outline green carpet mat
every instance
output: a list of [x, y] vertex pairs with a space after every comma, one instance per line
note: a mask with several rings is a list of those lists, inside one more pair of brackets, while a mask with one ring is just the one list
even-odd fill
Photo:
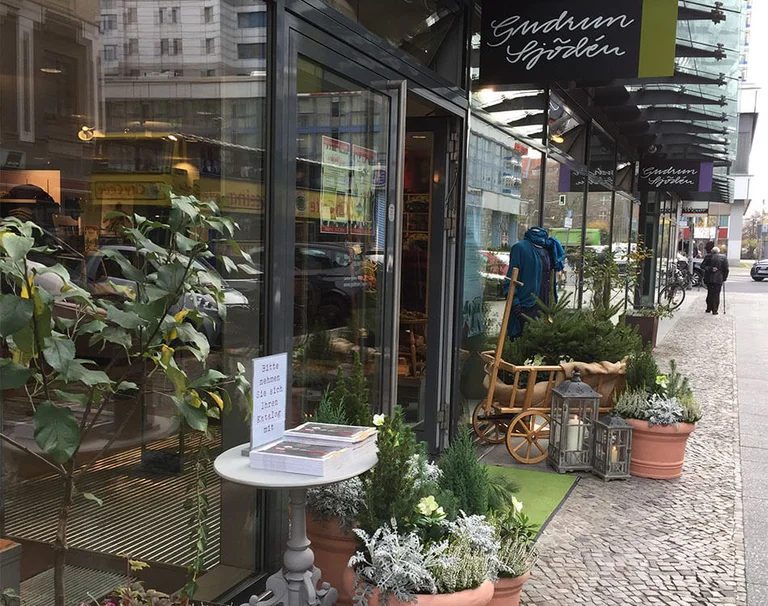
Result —
[[515, 467], [508, 467], [488, 465], [489, 474], [503, 476], [520, 487], [515, 494], [516, 499], [523, 503], [523, 511], [533, 523], [538, 524], [543, 528], [569, 494], [579, 477], [574, 475], [542, 472], [523, 469]]

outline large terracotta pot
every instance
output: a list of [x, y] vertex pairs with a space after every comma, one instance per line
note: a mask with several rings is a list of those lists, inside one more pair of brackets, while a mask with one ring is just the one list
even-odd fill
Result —
[[509, 578], [501, 577], [495, 585], [493, 598], [489, 604], [492, 606], [519, 606], [521, 592], [524, 584], [530, 577], [530, 572], [527, 572], [519, 577]]
[[678, 425], [662, 426], [649, 426], [647, 421], [626, 419], [633, 426], [632, 439], [632, 449], [630, 463], [630, 473], [636, 476], [654, 479], [672, 479], [679, 478], [682, 474], [686, 446], [689, 435], [695, 430], [695, 424], [689, 423], [682, 423]]
[[[494, 585], [490, 580], [486, 580], [479, 588], [448, 594], [418, 594], [416, 597], [418, 606], [487, 606], [494, 597]], [[368, 606], [381, 606], [378, 590], [374, 589], [373, 594], [368, 600]], [[344, 575], [348, 586], [353, 587], [355, 572], [349, 567]], [[388, 602], [389, 606], [413, 606], [413, 602], [402, 602], [390, 597]]]
[[348, 569], [348, 561], [354, 554], [357, 548], [354, 535], [351, 531], [341, 529], [338, 518], [333, 518], [327, 521], [321, 520], [315, 520], [313, 512], [308, 512], [307, 519], [307, 536], [311, 543], [311, 548], [315, 556], [315, 565], [321, 569], [322, 581], [327, 582], [338, 591], [339, 596], [336, 605], [341, 606], [352, 606], [352, 578], [344, 574]]

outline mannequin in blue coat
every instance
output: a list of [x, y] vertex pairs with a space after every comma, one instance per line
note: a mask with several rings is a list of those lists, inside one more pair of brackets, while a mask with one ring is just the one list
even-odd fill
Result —
[[550, 305], [550, 293], [553, 293], [557, 301], [557, 284], [554, 276], [564, 268], [565, 252], [559, 241], [549, 236], [547, 231], [540, 227], [530, 227], [525, 234], [523, 239], [512, 246], [508, 274], [510, 278], [514, 267], [519, 268], [518, 281], [523, 283], [516, 287], [508, 327], [508, 336], [513, 339], [521, 334], [526, 320], [539, 314], [540, 309], [536, 301], [537, 296], [546, 305]]

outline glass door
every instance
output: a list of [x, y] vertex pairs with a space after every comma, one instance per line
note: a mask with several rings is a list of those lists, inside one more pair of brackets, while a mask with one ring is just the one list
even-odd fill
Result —
[[372, 412], [389, 411], [393, 372], [393, 312], [399, 256], [393, 245], [402, 205], [399, 152], [401, 84], [387, 83], [385, 79], [295, 32], [292, 39], [295, 80], [292, 84], [295, 103], [295, 134], [287, 149], [295, 148], [295, 226], [293, 248], [293, 379], [292, 402], [288, 423], [295, 426], [308, 418], [356, 424], [369, 423]]

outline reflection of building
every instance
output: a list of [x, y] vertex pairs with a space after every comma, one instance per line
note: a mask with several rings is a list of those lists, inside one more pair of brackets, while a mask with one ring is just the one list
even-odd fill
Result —
[[193, 0], [138, 2], [134, 0], [101, 0], [100, 24], [103, 45], [104, 91], [107, 132], [138, 131], [180, 131], [263, 149], [263, 106], [265, 95], [266, 7], [254, 2], [217, 1], [202, 4]]
[[[2, 146], [0, 153], [0, 176], [0, 198], [20, 180], [46, 188], [45, 175], [34, 171], [58, 171], [55, 202], [68, 212], [76, 212], [90, 196], [87, 180], [89, 158], [77, 135], [82, 126], [96, 127], [101, 121], [101, 105], [99, 101], [99, 58], [98, 9], [96, 0], [80, 2], [62, 2], [57, 4], [25, 2], [19, 10], [0, 2], [0, 127]], [[33, 171], [17, 174], [18, 170]]]

